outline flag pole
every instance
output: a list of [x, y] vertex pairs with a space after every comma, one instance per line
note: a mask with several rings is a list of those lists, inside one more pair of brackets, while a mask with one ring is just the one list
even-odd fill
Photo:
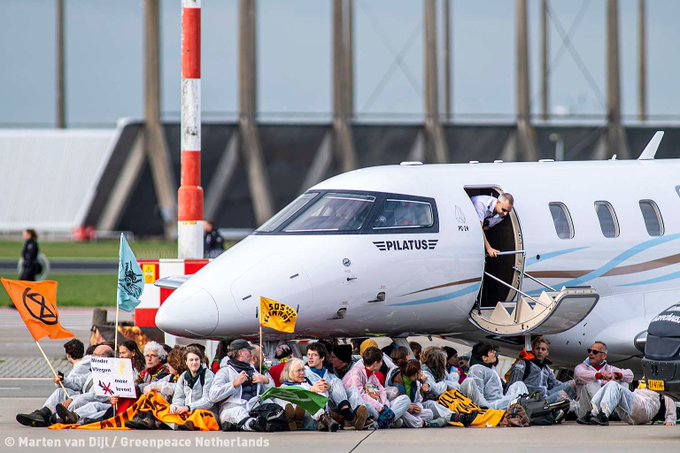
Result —
[[[36, 344], [43, 356], [55, 377], [55, 378], [59, 378], [59, 376], [55, 370], [50, 362], [41, 346], [37, 340]], [[67, 398], [71, 398], [68, 392], [64, 386], [62, 381], [63, 380], [59, 379], [59, 384], [64, 392]]]
[[119, 314], [119, 310], [118, 301], [116, 301], [116, 310], [115, 323], [114, 344], [114, 356], [118, 357], [117, 356], [117, 346], [118, 334]]
[[259, 326], [259, 344], [260, 350], [259, 365], [259, 371], [261, 375], [262, 373], [263, 351], [262, 347], [263, 339], [262, 321], [261, 314], [262, 302], [260, 299], [259, 312], [258, 318]]

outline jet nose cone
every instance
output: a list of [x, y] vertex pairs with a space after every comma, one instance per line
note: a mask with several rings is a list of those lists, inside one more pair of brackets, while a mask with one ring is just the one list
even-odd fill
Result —
[[165, 332], [173, 335], [194, 337], [211, 335], [218, 325], [219, 315], [217, 304], [209, 292], [199, 286], [184, 284], [175, 291], [171, 295], [161, 306], [156, 315], [156, 326]]

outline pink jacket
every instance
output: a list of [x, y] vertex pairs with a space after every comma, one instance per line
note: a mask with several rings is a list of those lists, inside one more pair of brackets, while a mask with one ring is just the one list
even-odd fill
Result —
[[384, 405], [389, 406], [385, 389], [374, 374], [368, 377], [362, 361], [358, 361], [347, 373], [342, 380], [344, 386], [346, 390], [356, 389], [360, 395], [365, 404], [369, 404], [378, 412], [382, 411]]
[[600, 373], [619, 373], [622, 379], [616, 380], [621, 383], [631, 383], [634, 377], [633, 372], [629, 369], [621, 369], [607, 363], [599, 370], [597, 370], [588, 363], [586, 359], [575, 367], [574, 376], [577, 388], [577, 392], [579, 387], [592, 382], [598, 382], [600, 386], [604, 385], [607, 381], [599, 378]]

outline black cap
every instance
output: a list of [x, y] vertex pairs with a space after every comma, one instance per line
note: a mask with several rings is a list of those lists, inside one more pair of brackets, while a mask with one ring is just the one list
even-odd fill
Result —
[[233, 341], [229, 344], [228, 349], [229, 352], [236, 351], [243, 349], [253, 350], [254, 348], [248, 341], [240, 339], [238, 339]]
[[343, 344], [336, 346], [333, 350], [333, 355], [340, 360], [345, 363], [350, 363], [352, 359], [352, 346]]

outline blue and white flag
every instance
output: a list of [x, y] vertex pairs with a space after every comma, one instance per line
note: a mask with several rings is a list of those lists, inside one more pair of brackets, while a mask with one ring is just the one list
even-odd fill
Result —
[[120, 243], [118, 281], [117, 294], [117, 303], [119, 308], [124, 311], [129, 312], [133, 311], [136, 306], [140, 304], [140, 300], [144, 287], [144, 279], [142, 271], [123, 233], [121, 233]]

